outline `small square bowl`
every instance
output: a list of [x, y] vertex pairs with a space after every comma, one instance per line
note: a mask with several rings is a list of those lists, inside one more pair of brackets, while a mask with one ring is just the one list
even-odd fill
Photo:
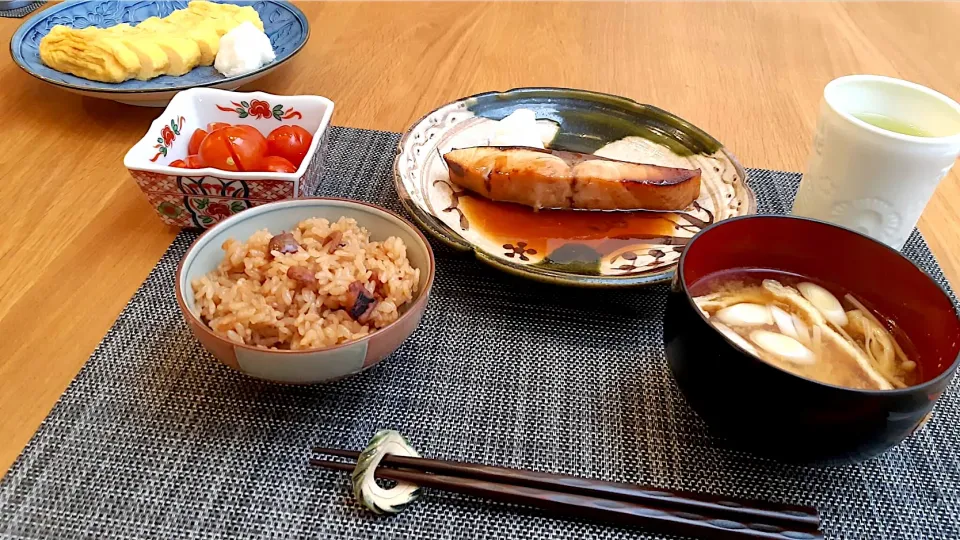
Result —
[[[332, 100], [318, 96], [280, 96], [257, 92], [235, 92], [206, 88], [194, 88], [176, 94], [159, 118], [154, 121], [145, 136], [125, 154], [124, 164], [162, 220], [169, 224], [187, 228], [207, 228], [245, 209], [271, 202], [311, 196], [325, 168], [327, 155], [327, 131], [334, 107]], [[205, 127], [212, 122], [252, 125], [265, 136], [280, 125], [299, 125], [313, 134], [312, 144], [296, 173], [232, 172], [212, 168], [190, 169], [170, 167], [168, 163], [187, 157], [189, 140], [196, 129]]]

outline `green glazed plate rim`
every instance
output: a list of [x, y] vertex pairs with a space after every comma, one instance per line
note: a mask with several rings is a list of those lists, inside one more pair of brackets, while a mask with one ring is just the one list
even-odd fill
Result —
[[747, 205], [746, 214], [755, 214], [757, 210], [756, 196], [746, 183], [748, 174], [734, 155], [719, 141], [692, 123], [670, 112], [655, 106], [641, 103], [626, 97], [586, 90], [558, 87], [522, 87], [503, 91], [493, 91], [480, 93], [458, 99], [435, 108], [416, 120], [403, 134], [397, 146], [393, 169], [394, 186], [402, 205], [414, 221], [429, 234], [446, 245], [460, 252], [473, 252], [477, 259], [488, 265], [516, 276], [550, 284], [587, 288], [613, 288], [646, 286], [670, 282], [678, 266], [674, 264], [658, 272], [634, 276], [603, 276], [576, 274], [515, 263], [492, 256], [477, 246], [467, 241], [441, 221], [414, 202], [402, 182], [400, 164], [404, 146], [412, 135], [413, 130], [437, 111], [462, 102], [469, 102], [492, 97], [511, 97], [541, 94], [545, 97], [554, 94], [556, 98], [595, 100], [600, 98], [610, 103], [638, 113], [653, 113], [666, 118], [677, 125], [679, 129], [705, 148], [715, 152], [720, 151], [731, 161], [745, 188]]

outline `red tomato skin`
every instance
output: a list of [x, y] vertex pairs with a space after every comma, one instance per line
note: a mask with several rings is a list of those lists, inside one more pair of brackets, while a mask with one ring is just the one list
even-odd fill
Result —
[[237, 128], [249, 131], [253, 136], [259, 135], [262, 137], [262, 133], [253, 126], [248, 124], [238, 124], [234, 126], [232, 126]]
[[267, 154], [267, 140], [261, 133], [251, 126], [235, 126], [235, 127], [224, 130], [231, 145], [231, 150], [238, 161], [241, 171], [255, 171], [260, 170], [260, 163]]
[[236, 172], [257, 171], [267, 149], [266, 139], [258, 131], [248, 128], [232, 126], [227, 128], [222, 128], [210, 133], [200, 145], [199, 156], [208, 166], [223, 170]]
[[260, 169], [264, 172], [293, 173], [297, 172], [297, 167], [293, 165], [290, 161], [283, 157], [279, 156], [267, 156], [260, 162]]
[[194, 169], [198, 169], [206, 167], [205, 163], [199, 155], [193, 154], [195, 155], [190, 155], [185, 159], [185, 163], [188, 168]]
[[202, 129], [196, 129], [192, 135], [188, 145], [188, 154], [193, 155], [197, 154], [199, 151], [199, 147], [203, 139], [207, 136], [208, 132]]
[[230, 151], [229, 144], [223, 133], [225, 129], [211, 131], [202, 142], [199, 149], [199, 155], [201, 159], [211, 167], [222, 170], [237, 172], [239, 169], [234, 157]]
[[181, 159], [178, 159], [173, 161], [168, 164], [169, 167], [183, 168], [187, 168], [185, 161]]
[[267, 152], [268, 155], [284, 157], [298, 168], [301, 165], [307, 153], [312, 142], [312, 135], [305, 129], [299, 126], [291, 125], [284, 125], [275, 129], [268, 135], [267, 140], [268, 145]]
[[227, 127], [231, 127], [231, 124], [223, 122], [211, 122], [207, 126], [206, 132], [211, 133], [219, 129]]

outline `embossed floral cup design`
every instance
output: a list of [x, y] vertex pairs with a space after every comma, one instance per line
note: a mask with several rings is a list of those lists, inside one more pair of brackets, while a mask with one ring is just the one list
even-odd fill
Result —
[[[827, 221], [858, 231], [897, 249], [902, 248], [941, 179], [946, 176], [960, 153], [960, 104], [938, 92], [910, 82], [882, 76], [856, 75], [838, 78], [825, 86], [812, 154], [793, 207], [793, 214]], [[880, 115], [896, 122], [914, 126], [930, 136], [908, 135], [880, 128], [856, 117], [864, 114]]]

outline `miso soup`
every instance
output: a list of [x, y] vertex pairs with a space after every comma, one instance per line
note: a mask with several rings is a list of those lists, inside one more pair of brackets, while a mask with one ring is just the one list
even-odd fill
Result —
[[718, 330], [739, 346], [763, 361], [796, 375], [829, 384], [859, 389], [884, 390], [907, 387], [920, 382], [915, 350], [903, 332], [890, 321], [867, 307], [858, 298], [838, 287], [791, 274], [765, 272], [722, 272], [701, 280], [691, 290], [694, 301], [708, 321]]

